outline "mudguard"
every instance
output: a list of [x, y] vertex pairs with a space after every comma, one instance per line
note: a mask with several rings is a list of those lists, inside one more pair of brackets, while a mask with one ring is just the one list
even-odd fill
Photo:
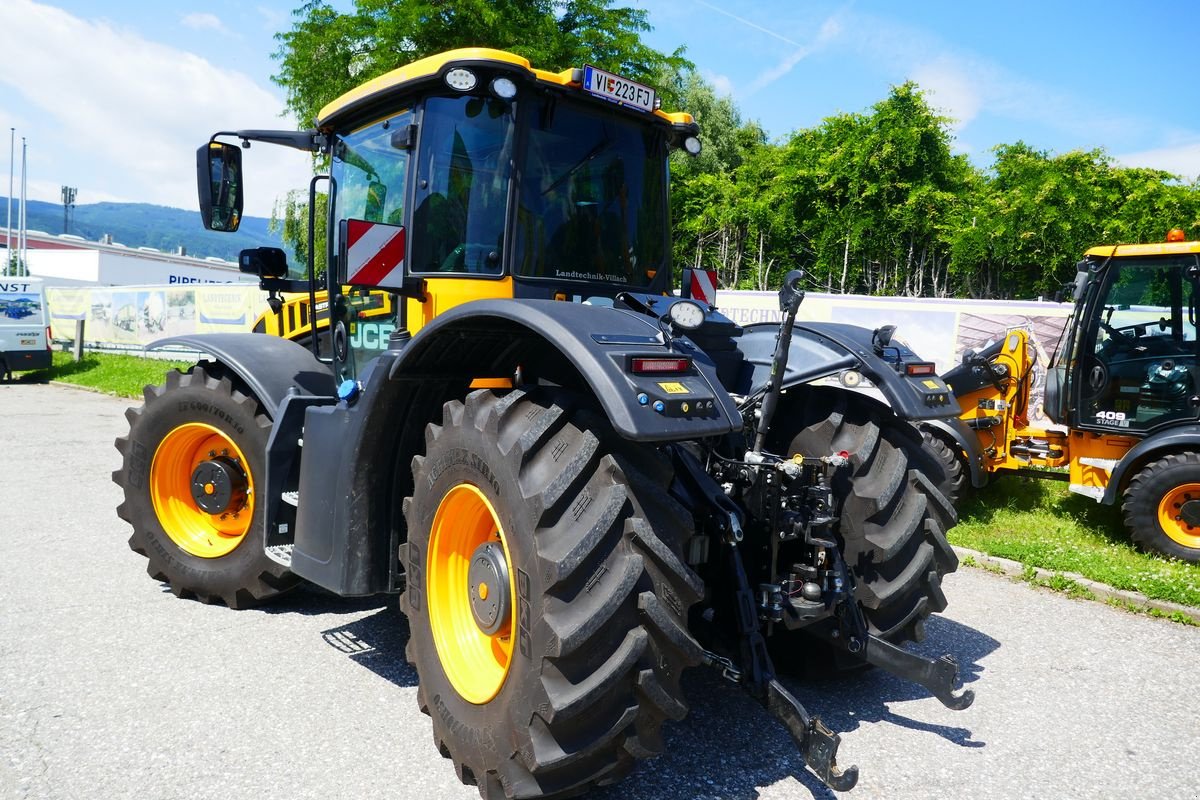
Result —
[[[874, 384], [898, 416], [911, 421], [956, 418], [959, 412], [951, 391], [937, 375], [908, 376], [898, 372], [893, 364], [875, 353], [871, 342], [872, 331], [852, 325], [796, 321], [783, 384], [784, 389], [852, 370], [859, 372]], [[732, 390], [735, 394], [748, 395], [763, 390], [769, 378], [778, 326], [770, 323], [748, 326], [736, 343], [746, 361]]]
[[[391, 367], [391, 379], [421, 381], [431, 377], [457, 376], [508, 377], [517, 369], [555, 382], [554, 365], [565, 359], [586, 382], [618, 434], [633, 441], [664, 441], [697, 439], [741, 430], [741, 418], [736, 405], [718, 378], [712, 359], [682, 336], [667, 342], [657, 322], [643, 315], [614, 308], [549, 300], [506, 299], [473, 301], [448, 310], [421, 329]], [[636, 375], [629, 368], [633, 357], [682, 357], [692, 358], [693, 368], [685, 374]]]
[[1172, 452], [1200, 450], [1200, 425], [1192, 424], [1174, 428], [1159, 434], [1154, 434], [1143, 440], [1128, 451], [1115, 466], [1110, 476], [1105, 493], [1100, 502], [1106, 505], [1115, 505], [1121, 498], [1122, 488], [1137, 470], [1146, 464]]
[[[341, 595], [366, 595], [400, 588], [398, 547], [407, 537], [398, 500], [412, 493], [411, 458], [424, 449], [425, 423], [438, 418], [444, 400], [465, 395], [473, 378], [511, 377], [518, 368], [531, 378], [563, 384], [583, 378], [618, 433], [637, 442], [694, 439], [728, 433], [742, 427], [737, 407], [718, 382], [712, 362], [690, 342], [677, 338], [669, 350], [655, 321], [636, 313], [551, 300], [475, 300], [439, 315], [409, 340], [399, 339], [359, 374], [360, 393], [354, 401], [306, 408], [304, 422], [304, 450], [311, 455], [301, 460], [297, 520], [291, 568], [299, 576]], [[645, 376], [628, 373], [628, 358], [635, 356], [687, 356], [693, 359], [693, 370], [685, 375]]]
[[310, 350], [285, 339], [253, 333], [217, 333], [176, 336], [158, 340], [147, 346], [146, 350], [159, 350], [172, 347], [186, 348], [211, 355], [236, 374], [248, 387], [258, 400], [269, 417], [276, 420], [281, 402], [291, 390], [307, 395], [332, 396], [335, 391], [334, 379], [329, 366], [317, 360]]

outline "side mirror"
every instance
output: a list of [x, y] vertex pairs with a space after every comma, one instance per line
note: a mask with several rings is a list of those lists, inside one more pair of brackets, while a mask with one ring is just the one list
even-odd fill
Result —
[[201, 216], [205, 228], [216, 231], [234, 232], [238, 229], [243, 210], [243, 198], [241, 148], [236, 145], [218, 142], [211, 142], [197, 149], [197, 183]]
[[262, 247], [241, 250], [239, 256], [239, 270], [244, 273], [253, 274], [266, 279], [287, 277], [288, 271], [286, 255], [282, 249], [271, 247]]

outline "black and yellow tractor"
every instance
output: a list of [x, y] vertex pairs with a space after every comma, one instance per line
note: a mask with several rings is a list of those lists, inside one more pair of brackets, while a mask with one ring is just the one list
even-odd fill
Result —
[[1071, 491], [1107, 505], [1121, 504], [1124, 520], [1133, 541], [1144, 549], [1192, 562], [1200, 562], [1200, 340], [1197, 335], [1197, 316], [1200, 311], [1200, 242], [1185, 240], [1184, 230], [1172, 229], [1166, 242], [1092, 247], [1077, 266], [1077, 276], [1070, 288], [1075, 305], [1046, 375], [1043, 408], [1052, 425], [1034, 424], [1031, 402], [1036, 355], [1026, 328], [1009, 329], [983, 350], [965, 353], [961, 364], [943, 375], [961, 403], [960, 420], [921, 423], [932, 449], [942, 455], [948, 478], [943, 491], [955, 501], [969, 485], [983, 487], [989, 474], [1010, 472], [1067, 482]]
[[[689, 114], [662, 112], [653, 89], [591, 66], [548, 73], [505, 51], [464, 49], [417, 61], [367, 83], [323, 108], [312, 131], [243, 130], [215, 134], [197, 153], [201, 209], [209, 228], [235, 229], [243, 200], [242, 147], [265, 141], [328, 156], [330, 172], [313, 180], [329, 196], [326, 290], [331, 324], [327, 358], [278, 336], [237, 334], [168, 338], [209, 355], [190, 371], [171, 373], [131, 412], [115, 479], [125, 492], [118, 513], [134, 527], [130, 544], [175, 594], [239, 607], [260, 603], [304, 581], [343, 596], [398, 594], [411, 631], [407, 647], [437, 747], [486, 798], [564, 796], [616, 781], [663, 748], [661, 725], [688, 712], [679, 677], [685, 668], [706, 663], [743, 686], [789, 729], [810, 768], [836, 789], [853, 787], [858, 771], [835, 764], [839, 737], [806, 712], [775, 676], [817, 650], [880, 666], [920, 683], [953, 709], [970, 704], [952, 658], [928, 659], [899, 646], [922, 635], [924, 619], [947, 606], [941, 579], [958, 564], [945, 534], [956, 518], [913, 422], [957, 416], [953, 395], [912, 353], [887, 345], [885, 333], [795, 322], [803, 276], [793, 271], [779, 294], [784, 323], [740, 328], [709, 304], [674, 295], [669, 257], [668, 158], [673, 149], [699, 152], [698, 128]], [[270, 292], [316, 292], [313, 262], [293, 271], [279, 249], [243, 251], [240, 264]], [[374, 293], [389, 295], [382, 350], [353, 333]], [[843, 374], [870, 378], [890, 404], [816, 382]]]

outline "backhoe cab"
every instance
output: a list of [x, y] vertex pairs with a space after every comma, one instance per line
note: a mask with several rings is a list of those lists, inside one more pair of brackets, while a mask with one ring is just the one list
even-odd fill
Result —
[[[836, 766], [839, 737], [806, 712], [775, 677], [824, 651], [845, 662], [874, 664], [921, 684], [951, 709], [971, 704], [951, 658], [931, 659], [901, 649], [947, 601], [940, 582], [958, 563], [945, 535], [955, 518], [913, 422], [956, 417], [954, 398], [916, 355], [889, 342], [890, 331], [795, 321], [804, 294], [802, 272], [789, 272], [779, 295], [783, 323], [740, 328], [710, 304], [672, 295], [666, 169], [671, 149], [700, 150], [691, 116], [660, 111], [652, 89], [592, 67], [547, 73], [506, 52], [471, 48], [424, 59], [368, 82], [324, 108], [311, 132], [238, 131], [216, 135], [198, 151], [198, 176], [204, 222], [214, 229], [236, 229], [243, 205], [242, 143], [269, 142], [327, 155], [331, 170], [310, 183], [310, 241], [317, 241], [317, 187], [329, 196], [325, 261], [292, 269], [277, 250], [246, 250], [241, 262], [275, 298], [279, 329], [309, 330], [311, 351], [277, 336], [242, 334], [169, 338], [209, 354], [208, 360], [148, 391], [117, 446], [122, 454], [120, 515], [134, 527], [130, 545], [177, 594], [240, 607], [266, 601], [304, 580], [345, 597], [397, 593], [411, 630], [407, 651], [439, 749], [486, 798], [564, 796], [615, 781], [662, 748], [661, 725], [688, 712], [679, 674], [704, 663], [745, 688], [788, 728], [811, 770], [836, 789], [852, 788], [858, 772]], [[867, 378], [888, 404], [850, 389]], [[320, 342], [321, 314], [329, 321], [328, 349]]]
[[[1164, 243], [1094, 247], [1087, 251], [1070, 288], [1075, 305], [1047, 375], [1044, 396], [1045, 415], [1063, 429], [1031, 427], [1028, 406], [1035, 359], [1026, 330], [1014, 330], [980, 353], [966, 353], [962, 365], [943, 375], [960, 400], [963, 426], [929, 425], [927, 429], [945, 438], [962, 459], [957, 469], [971, 468], [975, 485], [981, 485], [987, 473], [1009, 470], [1069, 481], [1070, 490], [1106, 504], [1122, 503], [1126, 524], [1134, 541], [1145, 548], [1192, 562], [1200, 561], [1200, 344], [1197, 335], [1197, 315], [1200, 304], [1200, 242], [1184, 241], [1184, 232], [1176, 228]], [[1029, 467], [1055, 467], [1059, 471], [1025, 470]]]

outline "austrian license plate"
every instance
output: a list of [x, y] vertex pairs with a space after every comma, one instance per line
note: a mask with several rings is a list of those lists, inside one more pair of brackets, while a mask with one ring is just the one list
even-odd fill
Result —
[[586, 64], [584, 70], [583, 89], [594, 95], [623, 105], [647, 111], [654, 111], [655, 91], [648, 87]]

